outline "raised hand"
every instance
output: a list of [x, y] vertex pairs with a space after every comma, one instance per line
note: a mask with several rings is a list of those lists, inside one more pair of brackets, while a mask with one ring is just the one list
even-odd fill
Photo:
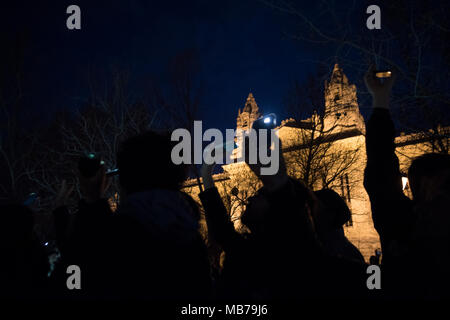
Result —
[[369, 68], [364, 77], [364, 80], [367, 88], [373, 99], [373, 107], [378, 108], [389, 108], [389, 96], [394, 83], [396, 79], [398, 73], [396, 69], [391, 70], [391, 77], [381, 79], [375, 76], [375, 71], [376, 73], [375, 65], [372, 64]]
[[208, 164], [204, 163], [201, 168], [201, 175], [203, 180], [203, 184], [205, 189], [206, 190], [214, 187], [214, 182], [212, 177], [212, 173], [215, 166], [215, 163], [211, 164]]
[[[275, 174], [271, 175], [265, 175], [261, 174], [261, 169], [263, 166], [259, 160], [259, 145], [256, 149], [257, 153], [257, 162], [254, 164], [250, 163], [249, 158], [250, 160], [249, 154], [250, 150], [249, 145], [249, 141], [248, 137], [244, 137], [245, 141], [244, 143], [245, 149], [245, 160], [247, 164], [250, 168], [262, 182], [265, 187], [269, 190], [272, 191], [277, 189], [283, 185], [288, 181], [288, 177], [286, 172], [286, 168], [283, 155], [281, 149], [281, 142], [279, 139], [277, 142], [279, 147], [274, 150], [268, 150], [268, 152], [277, 152], [278, 160], [279, 161], [278, 170]], [[279, 138], [275, 135], [277, 140]]]

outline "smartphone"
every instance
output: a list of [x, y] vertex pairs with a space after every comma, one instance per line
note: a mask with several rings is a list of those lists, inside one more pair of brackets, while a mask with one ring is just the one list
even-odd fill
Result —
[[111, 177], [115, 176], [119, 174], [119, 169], [115, 168], [117, 169], [112, 169], [107, 171], [106, 174], [107, 177]]
[[381, 71], [382, 70], [378, 71], [375, 71], [375, 76], [378, 78], [387, 78], [391, 77], [392, 73], [391, 71], [387, 70]]
[[93, 177], [104, 164], [104, 163], [97, 155], [93, 153], [90, 153], [86, 155], [81, 157], [80, 158], [78, 164], [78, 168], [81, 174], [87, 178]]

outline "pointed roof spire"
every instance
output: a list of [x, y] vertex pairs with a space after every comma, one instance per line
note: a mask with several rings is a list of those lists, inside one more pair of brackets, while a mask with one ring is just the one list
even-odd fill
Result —
[[339, 70], [341, 70], [338, 64], [339, 63], [335, 63], [333, 70], [333, 74], [334, 73]]
[[254, 98], [253, 94], [250, 92], [247, 98], [244, 109], [242, 110], [243, 112], [254, 113], [258, 113], [259, 111], [258, 107]]
[[342, 68], [340, 67], [339, 67], [338, 63], [335, 63], [330, 81], [330, 85], [332, 83], [339, 83], [348, 84], [348, 79], [344, 73]]

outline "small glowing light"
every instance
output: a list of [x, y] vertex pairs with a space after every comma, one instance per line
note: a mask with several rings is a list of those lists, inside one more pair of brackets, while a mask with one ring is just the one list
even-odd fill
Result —
[[408, 182], [408, 178], [406, 177], [402, 177], [402, 190], [405, 190], [406, 186]]
[[376, 77], [381, 78], [386, 78], [391, 77], [391, 73], [392, 75], [391, 71], [386, 71], [382, 72], [378, 72], [376, 73]]
[[264, 123], [268, 124], [269, 123], [271, 122], [271, 118], [270, 117], [266, 117], [265, 119], [264, 117]]
[[48, 244], [50, 243], [46, 242], [45, 241], [44, 246], [48, 246]]

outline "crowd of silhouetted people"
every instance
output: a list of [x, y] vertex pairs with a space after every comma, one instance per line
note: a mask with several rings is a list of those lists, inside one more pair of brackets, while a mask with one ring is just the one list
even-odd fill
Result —
[[[75, 213], [71, 214], [63, 200], [52, 213], [56, 230], [55, 243], [59, 253], [58, 261], [51, 263], [48, 250], [33, 234], [34, 222], [32, 208], [23, 204], [6, 204], [1, 206], [0, 243], [2, 258], [0, 265], [0, 296], [4, 298], [45, 299], [122, 299], [186, 301], [269, 301], [324, 298], [359, 299], [448, 298], [449, 279], [446, 268], [450, 265], [450, 156], [446, 154], [424, 154], [412, 162], [408, 176], [413, 199], [406, 197], [403, 192], [399, 163], [395, 153], [395, 131], [389, 109], [389, 95], [396, 75], [382, 81], [374, 76], [373, 68], [368, 70], [365, 80], [373, 99], [373, 110], [366, 127], [366, 144], [367, 162], [364, 174], [364, 185], [370, 199], [374, 225], [380, 237], [382, 259], [377, 254], [369, 263], [379, 263], [381, 274], [381, 289], [368, 289], [367, 263], [361, 253], [345, 236], [343, 226], [352, 217], [345, 200], [331, 189], [312, 191], [301, 181], [288, 177], [281, 150], [279, 171], [274, 175], [260, 175], [261, 164], [247, 164], [264, 185], [249, 200], [240, 219], [249, 231], [243, 233], [236, 230], [212, 178], [213, 164], [202, 167], [203, 189], [199, 196], [206, 220], [208, 241], [217, 245], [222, 250], [220, 269], [213, 272], [207, 247], [199, 229], [201, 214], [200, 205], [180, 189], [187, 173], [186, 166], [176, 165], [171, 160], [172, 142], [168, 134], [148, 132], [132, 137], [123, 142], [117, 155], [120, 189], [120, 203], [114, 212], [104, 195], [109, 182], [103, 165], [90, 175], [79, 174], [79, 185], [82, 195]], [[80, 268], [81, 288], [69, 289], [67, 268], [71, 264]]]

